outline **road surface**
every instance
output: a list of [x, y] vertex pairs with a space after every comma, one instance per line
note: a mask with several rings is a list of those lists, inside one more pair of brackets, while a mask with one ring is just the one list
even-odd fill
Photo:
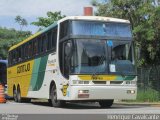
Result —
[[134, 105], [120, 104], [116, 103], [110, 108], [100, 108], [99, 104], [97, 103], [68, 103], [65, 108], [58, 108], [50, 107], [48, 103], [46, 102], [39, 102], [23, 103], [16, 103], [12, 101], [10, 101], [5, 104], [0, 104], [0, 114], [4, 113], [23, 114], [115, 114], [137, 114], [160, 114], [160, 105], [155, 106], [145, 105]]
[[[65, 108], [58, 108], [50, 107], [48, 103], [46, 102], [40, 102], [22, 103], [16, 103], [12, 101], [10, 101], [5, 104], [0, 104], [0, 119], [5, 120], [9, 120], [9, 118], [13, 120], [33, 120], [31, 119], [38, 120], [49, 120], [53, 118], [55, 118], [53, 120], [80, 120], [86, 120], [84, 119], [91, 120], [116, 120], [114, 119], [121, 120], [136, 120], [133, 118], [138, 116], [134, 115], [135, 114], [141, 114], [143, 115], [141, 119], [144, 117], [148, 118], [146, 119], [142, 119], [145, 120], [150, 120], [150, 116], [145, 117], [144, 114], [153, 114], [151, 117], [156, 119], [152, 119], [154, 120], [160, 120], [160, 109], [160, 105], [151, 105], [153, 106], [147, 105], [136, 105], [115, 103], [112, 107], [107, 109], [103, 108], [100, 108], [99, 104], [97, 103], [68, 103]], [[126, 116], [109, 116], [110, 114], [112, 115], [117, 114], [124, 115]], [[159, 115], [155, 117], [156, 114], [159, 114]], [[33, 114], [31, 115], [28, 114]], [[139, 119], [141, 118], [136, 118]]]

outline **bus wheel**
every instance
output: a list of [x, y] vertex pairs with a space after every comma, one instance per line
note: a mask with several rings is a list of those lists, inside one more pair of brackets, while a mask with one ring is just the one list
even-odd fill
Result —
[[20, 87], [18, 85], [17, 92], [17, 102], [21, 103], [22, 101], [21, 96]]
[[110, 108], [112, 105], [114, 101], [115, 100], [105, 100], [103, 101], [99, 101], [99, 103], [102, 109], [103, 108]]
[[51, 99], [48, 101], [50, 101], [52, 106], [55, 107], [63, 107], [61, 106], [65, 105], [65, 101], [57, 100], [57, 90], [55, 85], [53, 85], [51, 89]]
[[15, 86], [13, 89], [13, 98], [16, 103], [17, 101], [17, 92]]

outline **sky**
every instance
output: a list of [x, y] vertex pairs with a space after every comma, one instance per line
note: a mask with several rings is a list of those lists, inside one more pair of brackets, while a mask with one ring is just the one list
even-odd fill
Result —
[[40, 17], [46, 17], [46, 13], [49, 11], [55, 12], [56, 11], [61, 11], [62, 15], [71, 16], [79, 15], [83, 15], [83, 7], [87, 6], [91, 6], [91, 0], [0, 0], [0, 27], [13, 28], [17, 29], [18, 30], [20, 29], [19, 25], [14, 20], [17, 15], [19, 15], [26, 19], [29, 24], [26, 28], [25, 26], [23, 30], [28, 30], [33, 32], [31, 33], [35, 33], [38, 29], [39, 28], [33, 25], [30, 25], [31, 22], [37, 21], [37, 18]]

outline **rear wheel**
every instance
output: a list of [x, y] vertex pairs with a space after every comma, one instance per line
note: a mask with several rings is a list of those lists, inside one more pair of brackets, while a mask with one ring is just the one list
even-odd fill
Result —
[[13, 87], [13, 98], [16, 103], [17, 101], [17, 91], [15, 87]]
[[51, 93], [50, 97], [51, 95], [51, 99], [49, 99], [49, 101], [53, 107], [63, 107], [65, 105], [65, 101], [59, 100], [57, 100], [57, 90], [55, 85], [53, 85], [51, 89], [50, 95]]
[[17, 102], [21, 103], [22, 101], [20, 89], [20, 87], [18, 85], [17, 92]]
[[110, 108], [112, 105], [114, 101], [115, 100], [105, 100], [103, 101], [99, 101], [99, 103], [102, 109], [103, 108]]

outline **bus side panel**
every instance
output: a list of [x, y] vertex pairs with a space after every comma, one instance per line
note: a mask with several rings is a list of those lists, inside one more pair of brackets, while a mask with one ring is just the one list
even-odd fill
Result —
[[[35, 59], [35, 64], [36, 64], [38, 65], [34, 65], [33, 72], [34, 73], [36, 74], [33, 74], [31, 82], [29, 91], [27, 96], [33, 98], [44, 98], [49, 99], [49, 97], [50, 85], [52, 81], [56, 82], [56, 84], [57, 86], [57, 82], [60, 82], [58, 81], [56, 81], [57, 76], [59, 73], [57, 69], [56, 59], [56, 55], [54, 54], [50, 54], [46, 56], [45, 55], [42, 59], [41, 57], [41, 62], [36, 60]], [[36, 81], [41, 81], [41, 85], [39, 87]], [[36, 69], [35, 71], [35, 67], [40, 69]], [[42, 72], [43, 70], [43, 74]], [[37, 88], [39, 89], [36, 89]]]
[[27, 97], [27, 95], [31, 79], [33, 67], [34, 61], [33, 59], [32, 61], [30, 61], [17, 65], [14, 66], [7, 69], [8, 74], [7, 78], [8, 82], [7, 80], [8, 88], [8, 94], [9, 96], [13, 96], [13, 87], [15, 84], [17, 90], [18, 85], [20, 86], [21, 94], [22, 97]]

